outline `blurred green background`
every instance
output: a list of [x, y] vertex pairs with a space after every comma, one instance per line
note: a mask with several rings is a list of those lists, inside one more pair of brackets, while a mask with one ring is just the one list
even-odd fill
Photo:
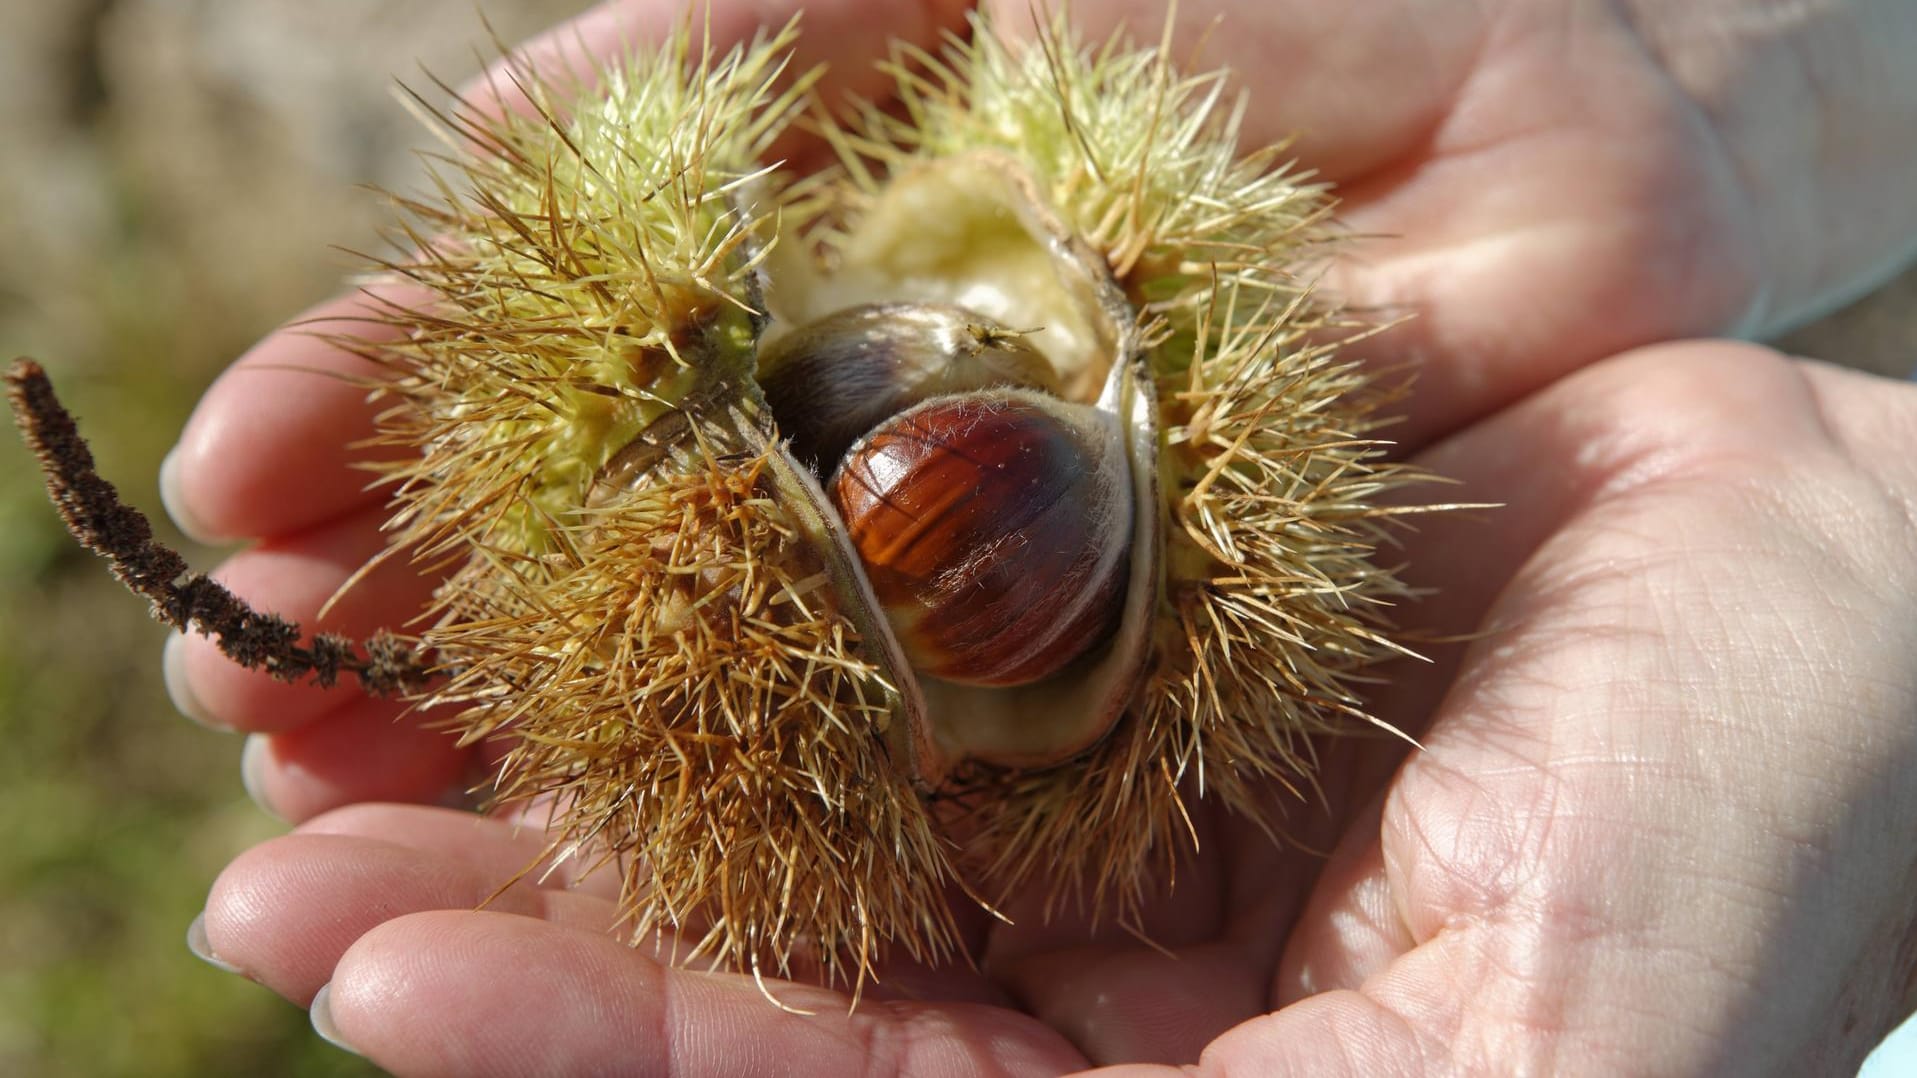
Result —
[[[429, 142], [392, 94], [396, 78], [427, 89], [421, 66], [456, 84], [492, 52], [474, 0], [248, 0], [0, 0], [0, 361], [25, 353], [44, 360], [93, 439], [103, 472], [158, 521], [157, 468], [201, 390], [233, 356], [278, 322], [335, 290], [354, 265], [331, 244], [372, 251], [385, 210], [360, 184], [416, 188], [420, 173], [411, 152]], [[163, 631], [61, 532], [24, 450], [0, 436], [0, 863], [0, 1075], [345, 1075], [374, 1071], [313, 1037], [303, 1012], [257, 986], [198, 963], [182, 940], [216, 873], [235, 852], [281, 829], [244, 798], [236, 772], [241, 739], [200, 729], [170, 712], [158, 669]], [[486, 9], [503, 38], [515, 40], [587, 7], [587, 0], [516, 0]], [[162, 524], [163, 535], [209, 569], [221, 552], [192, 546]]]
[[[25, 353], [44, 359], [93, 438], [102, 469], [133, 502], [160, 520], [155, 472], [200, 391], [224, 364], [276, 323], [335, 290], [354, 264], [330, 245], [369, 249], [385, 210], [360, 184], [410, 189], [420, 176], [410, 151], [427, 141], [391, 92], [396, 78], [424, 87], [420, 66], [457, 83], [490, 51], [473, 0], [250, 0], [0, 0], [0, 360]], [[238, 738], [202, 730], [172, 714], [160, 683], [161, 629], [60, 531], [24, 450], [0, 438], [0, 1068], [0, 1075], [366, 1074], [367, 1065], [316, 1040], [302, 1012], [256, 986], [196, 962], [181, 941], [212, 879], [233, 853], [280, 830], [244, 798], [237, 776]], [[1795, 350], [1901, 375], [1917, 355], [1917, 273], [1785, 343]], [[587, 0], [516, 0], [487, 12], [502, 36], [512, 41], [587, 7]], [[162, 524], [162, 534], [207, 568], [220, 552], [194, 547]]]

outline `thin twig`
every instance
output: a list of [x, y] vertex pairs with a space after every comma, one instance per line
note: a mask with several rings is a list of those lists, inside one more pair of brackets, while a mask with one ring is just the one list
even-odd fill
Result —
[[197, 631], [213, 639], [225, 655], [242, 665], [292, 683], [310, 678], [321, 687], [333, 687], [342, 672], [352, 673], [369, 692], [383, 696], [399, 695], [422, 688], [431, 675], [416, 650], [402, 639], [382, 631], [357, 647], [352, 640], [333, 634], [316, 634], [310, 647], [302, 647], [300, 626], [281, 617], [260, 613], [214, 580], [192, 570], [183, 556], [155, 539], [150, 522], [141, 512], [122, 502], [115, 488], [98, 474], [90, 449], [38, 363], [20, 357], [6, 371], [8, 398], [24, 440], [39, 460], [48, 492], [69, 532], [81, 545], [105, 558], [122, 584], [149, 601], [154, 618], [182, 632]]

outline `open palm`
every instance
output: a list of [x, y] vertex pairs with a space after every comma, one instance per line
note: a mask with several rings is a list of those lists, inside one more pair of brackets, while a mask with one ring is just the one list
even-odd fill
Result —
[[[791, 984], [772, 993], [810, 1017], [773, 1009], [749, 978], [674, 969], [614, 941], [607, 880], [524, 882], [472, 913], [542, 845], [536, 833], [442, 809], [364, 804], [325, 815], [235, 861], [208, 903], [206, 937], [220, 957], [301, 1003], [330, 981], [324, 1010], [346, 1039], [397, 1073], [1055, 1071], [1094, 1062], [1157, 1060], [1366, 1073], [1411, 1065], [1563, 1068], [1659, 1055], [1674, 1068], [1859, 1047], [1889, 1020], [1902, 922], [1807, 922], [1806, 895], [1861, 913], [1917, 861], [1905, 843], [1917, 806], [1880, 776], [1911, 761], [1913, 551], [1903, 538], [1917, 476], [1873, 471], [1869, 459], [1911, 459], [1914, 402], [1735, 346], [1671, 346], [1560, 377], [1632, 344], [1790, 317], [1875, 268], [1871, 249], [1834, 253], [1819, 280], [1770, 276], [1738, 162], [1630, 24], [1581, 6], [1387, 3], [1329, 15], [1330, 5], [1280, 4], [1233, 14], [1203, 55], [1238, 64], [1269, 137], [1297, 128], [1306, 160], [1342, 182], [1354, 228], [1416, 238], [1366, 243], [1332, 280], [1351, 303], [1420, 317], [1377, 342], [1380, 363], [1414, 363], [1421, 375], [1403, 440], [1474, 498], [1512, 509], [1430, 525], [1409, 551], [1417, 580], [1444, 590], [1407, 620], [1438, 633], [1486, 634], [1426, 667], [1396, 671], [1377, 707], [1427, 746], [1409, 764], [1391, 741], [1341, 743], [1329, 752], [1325, 803], [1293, 810], [1300, 849], [1280, 849], [1230, 819], [1201, 819], [1202, 853], [1144, 919], [1148, 939], [1054, 923], [1012, 907], [1013, 926], [974, 926], [975, 971], [888, 970], [880, 995], [848, 1017], [844, 999]], [[345, 369], [353, 360], [286, 333], [263, 343], [210, 391], [172, 462], [169, 502], [198, 532], [262, 540], [221, 573], [254, 603], [304, 619], [381, 541], [346, 446], [370, 426], [359, 395], [283, 368]], [[244, 673], [184, 637], [169, 645], [169, 680], [189, 712], [250, 731], [248, 778], [263, 801], [294, 820], [364, 801], [440, 802], [482, 765], [377, 701], [340, 699]], [[806, 38], [849, 71], [889, 33], [925, 39], [951, 12], [811, 4]], [[358, 588], [320, 626], [361, 634], [417, 611], [429, 585], [393, 568]], [[1858, 1015], [1782, 1009], [1774, 988], [1810, 968], [1817, 1000], [1849, 999]], [[587, 41], [612, 42], [608, 19], [668, 20], [629, 2], [583, 24]], [[1878, 980], [1863, 1004], [1831, 990], [1860, 976]], [[1093, 32], [1119, 5], [1079, 4]], [[1846, 1016], [1856, 1043], [1813, 1037]], [[351, 318], [354, 298], [319, 313]], [[1842, 706], [1842, 737], [1821, 713]]]

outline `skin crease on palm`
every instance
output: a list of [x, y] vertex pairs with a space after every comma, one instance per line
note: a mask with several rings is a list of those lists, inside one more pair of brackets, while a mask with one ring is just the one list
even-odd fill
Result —
[[[1837, 302], [1909, 257], [1917, 226], [1908, 147], [1917, 75], [1893, 62], [1917, 42], [1917, 10], [1903, 4], [1420, 2], [1182, 3], [1179, 45], [1245, 74], [1257, 141], [1301, 131], [1300, 157], [1340, 185], [1346, 222], [1365, 235], [1329, 281], [1352, 304], [1415, 319], [1372, 343], [1377, 362], [1419, 371], [1400, 440], [1418, 462], [1461, 483], [1444, 496], [1507, 506], [1424, 522], [1404, 553], [1415, 584], [1439, 589], [1402, 621], [1471, 640], [1386, 673], [1378, 713], [1423, 742], [1413, 755], [1388, 739], [1327, 746], [1323, 804], [1289, 806], [1295, 849], [1200, 810], [1201, 853], [1146, 916], [1149, 939], [1008, 911], [1016, 924], [968, 926], [979, 969], [893, 969], [857, 1012], [818, 988], [774, 987], [802, 1016], [771, 1008], [749, 978], [674, 968], [616, 941], [609, 879], [522, 881], [481, 913], [473, 909], [540, 848], [532, 831], [438, 807], [484, 765], [380, 703], [291, 687], [228, 666], [200, 640], [169, 642], [167, 678], [185, 712], [249, 733], [247, 777], [258, 798], [302, 827], [239, 856], [212, 888], [204, 927], [218, 957], [302, 1005], [328, 984], [324, 1009], [342, 1038], [397, 1074], [652, 1073], [1054, 1073], [1097, 1064], [1190, 1063], [1240, 1073], [1841, 1073], [1914, 1005], [1917, 791], [1901, 779], [1917, 761], [1917, 390], [1734, 343], [1653, 343], [1706, 334], [1771, 333]], [[210, 390], [167, 467], [169, 508], [203, 536], [256, 541], [219, 574], [258, 606], [355, 635], [415, 612], [429, 584], [389, 567], [316, 623], [318, 606], [379, 544], [379, 510], [348, 463], [371, 421], [357, 393], [286, 368], [351, 368], [309, 336], [282, 332], [261, 344]], [[962, 18], [962, 4], [806, 4], [806, 60], [831, 62], [844, 92], [889, 35], [927, 41]], [[627, 0], [528, 48], [548, 61], [663, 31], [678, 5]], [[1154, 37], [1163, 15], [1141, 2], [1077, 2], [1073, 16], [1096, 38], [1122, 18]], [[781, 3], [715, 3], [714, 33], [735, 38], [789, 13]], [[363, 300], [348, 297], [308, 315], [348, 318]], [[1030, 18], [1012, 3], [998, 24], [1013, 33]]]

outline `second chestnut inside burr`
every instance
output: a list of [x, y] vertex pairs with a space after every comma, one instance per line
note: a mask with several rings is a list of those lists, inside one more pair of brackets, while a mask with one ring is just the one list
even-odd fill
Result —
[[951, 304], [891, 302], [852, 306], [792, 329], [768, 344], [759, 357], [758, 381], [795, 458], [822, 478], [831, 474], [852, 444], [882, 421], [922, 401], [939, 396], [1006, 386], [1058, 392], [1058, 379], [1046, 357], [1019, 333], [977, 312]]

